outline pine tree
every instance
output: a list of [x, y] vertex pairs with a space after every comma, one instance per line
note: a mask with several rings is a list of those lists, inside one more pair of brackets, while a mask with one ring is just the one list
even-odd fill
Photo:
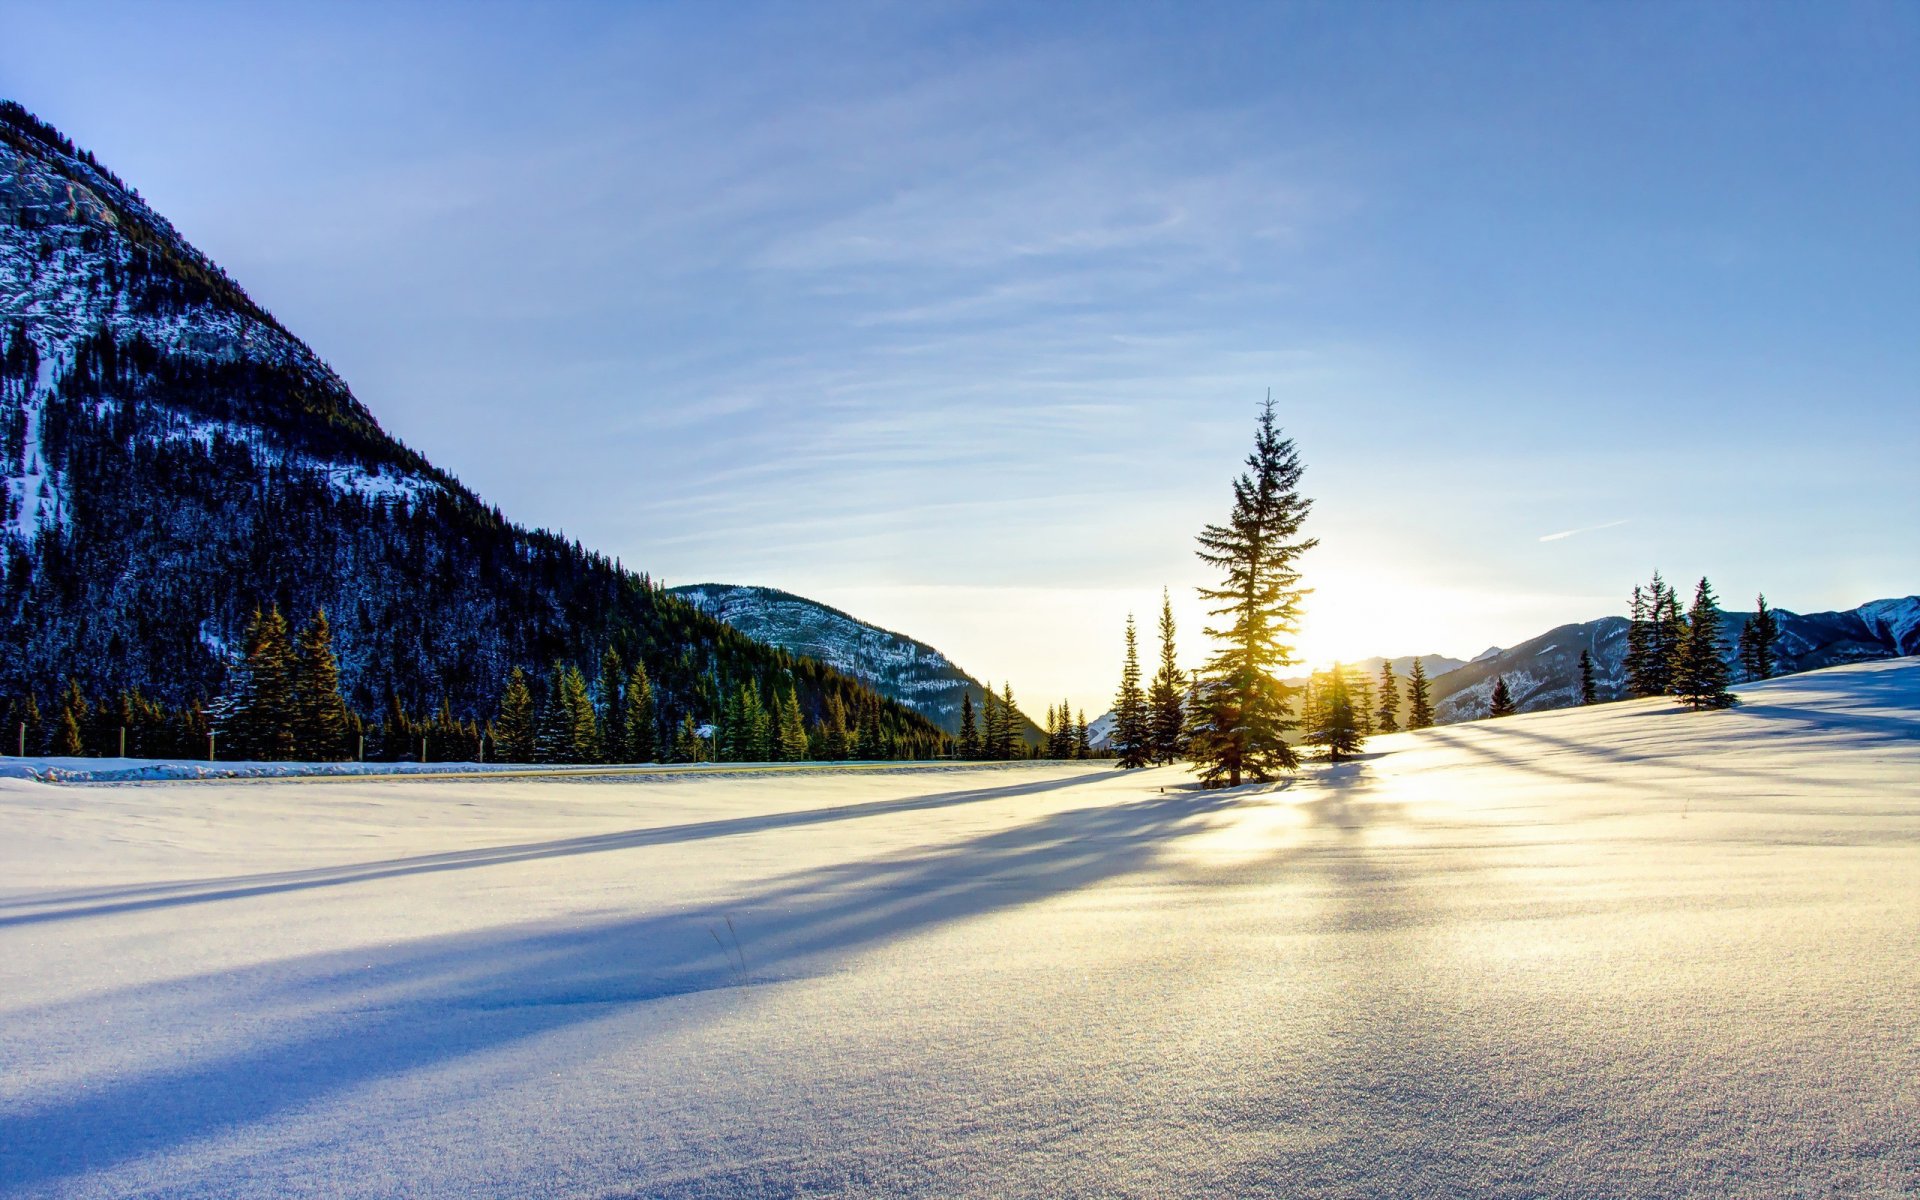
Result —
[[679, 763], [695, 763], [703, 760], [704, 739], [699, 736], [699, 728], [691, 714], [686, 714], [676, 732], [672, 753], [672, 761]]
[[1597, 684], [1592, 656], [1589, 649], [1583, 648], [1579, 659], [1580, 682], [1580, 704], [1591, 705], [1598, 702]]
[[304, 758], [315, 761], [337, 761], [347, 756], [348, 710], [340, 690], [338, 663], [332, 647], [331, 631], [324, 609], [318, 609], [301, 636], [297, 653], [295, 690], [297, 721], [295, 733], [298, 751]]
[[844, 761], [848, 759], [853, 748], [849, 738], [846, 709], [839, 696], [835, 694], [829, 696], [826, 708], [827, 714], [824, 729], [824, 750], [822, 757], [830, 761]]
[[809, 758], [809, 741], [796, 693], [789, 687], [781, 703], [780, 716], [780, 756], [783, 761], [800, 762]]
[[1757, 612], [1742, 626], [1738, 640], [1738, 655], [1745, 679], [1749, 681], [1760, 681], [1773, 677], [1777, 665], [1774, 647], [1778, 636], [1778, 624], [1774, 610], [1769, 608], [1763, 593], [1757, 597]]
[[995, 759], [1003, 738], [1004, 716], [999, 707], [997, 697], [990, 682], [983, 689], [981, 757], [987, 760]]
[[1296, 564], [1301, 555], [1318, 543], [1298, 536], [1312, 504], [1297, 491], [1302, 471], [1292, 440], [1280, 436], [1270, 395], [1262, 411], [1248, 472], [1235, 479], [1233, 510], [1226, 525], [1208, 525], [1199, 537], [1201, 561], [1224, 572], [1222, 587], [1200, 589], [1212, 615], [1227, 622], [1206, 632], [1223, 644], [1208, 664], [1206, 677], [1194, 700], [1197, 714], [1189, 750], [1206, 786], [1238, 785], [1245, 775], [1263, 781], [1297, 766], [1297, 757], [1285, 739], [1293, 726], [1283, 691], [1272, 673], [1294, 661], [1289, 639], [1297, 629], [1304, 590]]
[[1074, 730], [1074, 759], [1085, 760], [1093, 757], [1089, 727], [1083, 707], [1078, 712]]
[[1151, 683], [1147, 698], [1150, 757], [1157, 765], [1179, 761], [1186, 753], [1185, 674], [1178, 668], [1175, 641], [1176, 630], [1169, 595], [1163, 587], [1163, 605], [1159, 624], [1160, 646], [1160, 663]]
[[1504, 676], [1497, 676], [1492, 692], [1488, 716], [1492, 718], [1506, 717], [1514, 714], [1516, 707]]
[[860, 761], [875, 761], [887, 757], [875, 711], [868, 711], [861, 723], [855, 755]]
[[981, 740], [970, 693], [963, 690], [961, 721], [957, 747], [958, 756], [963, 759], [977, 759], [981, 752]]
[[221, 697], [219, 734], [222, 746], [229, 757], [271, 761], [286, 761], [296, 754], [295, 728], [299, 718], [296, 701], [294, 652], [286, 622], [275, 605], [264, 613], [256, 609], [245, 635], [245, 653], [240, 670], [230, 673], [228, 692]]
[[628, 762], [646, 763], [656, 761], [658, 754], [656, 725], [657, 717], [652, 685], [642, 660], [636, 658], [622, 689], [620, 723], [622, 748]]
[[597, 721], [584, 677], [577, 666], [555, 662], [550, 673], [546, 700], [537, 723], [536, 758], [540, 762], [568, 764], [589, 763], [597, 760], [599, 751]]
[[1623, 663], [1628, 693], [1636, 697], [1658, 694], [1656, 690], [1651, 690], [1652, 682], [1650, 675], [1650, 649], [1652, 630], [1647, 598], [1642, 587], [1636, 585], [1631, 593], [1627, 637], [1627, 647]]
[[1677, 661], [1685, 631], [1675, 589], [1664, 582], [1656, 571], [1652, 583], [1653, 600], [1650, 611], [1651, 622], [1648, 645], [1649, 695], [1665, 695], [1673, 690]]
[[1365, 735], [1360, 720], [1360, 713], [1351, 689], [1348, 672], [1336, 663], [1316, 688], [1315, 722], [1305, 730], [1309, 743], [1323, 747], [1331, 764], [1358, 753]]
[[1003, 681], [1001, 697], [996, 707], [1000, 714], [997, 740], [993, 748], [992, 757], [999, 761], [1012, 761], [1016, 756], [1016, 751], [1024, 746], [1021, 733], [1019, 712], [1015, 703], [1010, 681]]
[[1411, 666], [1408, 684], [1408, 710], [1407, 729], [1413, 731], [1431, 727], [1435, 720], [1430, 698], [1430, 683], [1424, 669], [1423, 659], [1416, 656]]
[[615, 762], [631, 761], [626, 743], [622, 688], [626, 673], [621, 657], [610, 644], [603, 653], [595, 683], [595, 705], [600, 736], [599, 756], [602, 761]]
[[1122, 679], [1114, 704], [1115, 722], [1111, 742], [1122, 770], [1147, 766], [1151, 756], [1151, 724], [1145, 698], [1140, 686], [1141, 670], [1138, 658], [1136, 628], [1133, 616], [1129, 613], [1124, 641], [1126, 645]]
[[494, 753], [499, 761], [521, 763], [534, 762], [535, 729], [533, 697], [522, 668], [514, 667], [499, 701], [497, 717], [494, 723]]
[[1320, 727], [1323, 721], [1324, 678], [1320, 673], [1309, 674], [1305, 682], [1297, 689], [1298, 701], [1298, 726], [1302, 733], [1302, 740], [1314, 745], [1314, 731]]
[[1347, 686], [1356, 724], [1362, 737], [1371, 736], [1374, 732], [1375, 697], [1372, 684], [1362, 669], [1356, 667], [1348, 669]]
[[1378, 691], [1377, 727], [1382, 734], [1396, 733], [1399, 729], [1398, 719], [1399, 697], [1397, 680], [1390, 660], [1382, 662]]
[[1728, 689], [1730, 678], [1721, 631], [1721, 617], [1708, 580], [1703, 576], [1698, 585], [1675, 662], [1673, 692], [1680, 700], [1695, 709], [1726, 708], [1736, 703], [1736, 698]]
[[56, 718], [52, 753], [59, 757], [81, 757], [87, 754], [85, 731], [92, 722], [92, 709], [82, 693], [78, 681], [73, 680], [64, 691]]

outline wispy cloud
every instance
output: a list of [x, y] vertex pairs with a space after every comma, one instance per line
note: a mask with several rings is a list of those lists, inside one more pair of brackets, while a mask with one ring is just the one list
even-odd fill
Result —
[[1628, 519], [1621, 519], [1599, 524], [1560, 531], [1539, 537], [1537, 541], [1544, 542], [1557, 541], [1581, 534], [1617, 527], [1628, 523]]

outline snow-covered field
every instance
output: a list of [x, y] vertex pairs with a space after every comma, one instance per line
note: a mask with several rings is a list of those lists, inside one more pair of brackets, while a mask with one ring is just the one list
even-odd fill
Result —
[[1469, 1196], [1554, 1197], [1895, 1196], [1920, 1192], [1920, 660], [1846, 667], [1748, 688], [1742, 709], [1698, 715], [1643, 701], [1376, 739], [1368, 759], [1271, 788], [1202, 794], [1181, 773], [1059, 766], [640, 780], [313, 779], [78, 787], [0, 780], [0, 1193], [22, 1196]]

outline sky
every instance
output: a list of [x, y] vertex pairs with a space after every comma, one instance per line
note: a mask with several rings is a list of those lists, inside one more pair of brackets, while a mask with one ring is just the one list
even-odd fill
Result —
[[1223, 516], [1269, 388], [1314, 497], [1304, 660], [1436, 652], [1460, 657], [1613, 612], [1655, 568], [1685, 583], [1708, 574], [1726, 603], [1820, 611], [1920, 589], [1920, 6], [1895, 4], [1029, 4], [55, 5], [0, 2], [0, 89], [87, 146], [332, 364], [388, 429], [523, 523], [557, 529], [670, 583], [763, 583], [814, 598], [935, 645], [980, 678], [1011, 681], [1028, 708], [1065, 696], [1094, 714], [1111, 699], [1128, 611], [1149, 631], [1164, 587], [1173, 595], [1187, 666], [1204, 655], [1193, 534]]

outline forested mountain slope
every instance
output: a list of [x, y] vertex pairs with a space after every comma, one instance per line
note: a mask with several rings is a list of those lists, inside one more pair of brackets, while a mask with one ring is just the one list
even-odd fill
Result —
[[[918, 711], [949, 734], [959, 734], [963, 696], [970, 697], [977, 711], [982, 705], [983, 684], [930, 645], [871, 624], [815, 601], [772, 588], [707, 583], [674, 587], [671, 592], [758, 641], [819, 660], [872, 686], [875, 690]], [[1035, 743], [1042, 734], [1036, 725], [1022, 715], [1025, 738]]]
[[607, 647], [651, 671], [663, 730], [689, 714], [704, 722], [744, 683], [772, 694], [793, 686], [809, 719], [821, 719], [834, 696], [854, 721], [870, 715], [895, 742], [927, 752], [942, 739], [926, 719], [828, 666], [758, 643], [575, 541], [518, 526], [384, 430], [339, 376], [101, 164], [17, 105], [0, 104], [0, 475], [0, 688], [17, 706], [30, 691], [44, 707], [67, 681], [100, 698], [133, 688], [173, 705], [216, 696], [249, 615], [274, 604], [296, 622], [323, 607], [330, 618], [348, 705], [374, 717], [387, 708], [486, 719], [515, 665], [543, 674], [558, 659], [593, 676]]

